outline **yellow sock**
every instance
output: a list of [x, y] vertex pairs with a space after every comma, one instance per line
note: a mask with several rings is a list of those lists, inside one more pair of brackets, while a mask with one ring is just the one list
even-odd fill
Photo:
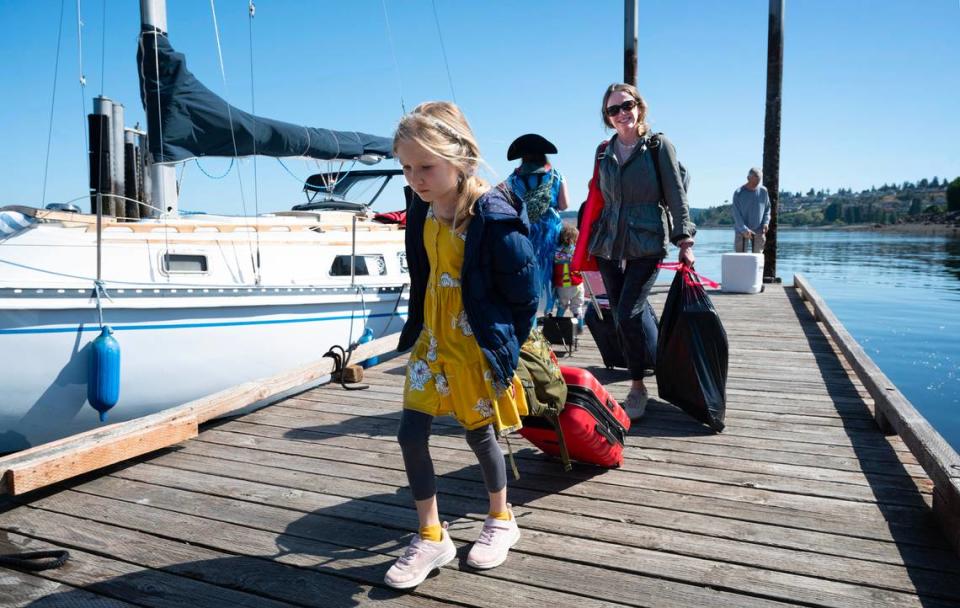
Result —
[[507, 521], [511, 520], [511, 515], [509, 511], [497, 512], [489, 512], [488, 516], [498, 520]]
[[440, 542], [442, 539], [442, 527], [440, 523], [421, 527], [419, 530], [419, 534], [422, 539], [433, 542]]

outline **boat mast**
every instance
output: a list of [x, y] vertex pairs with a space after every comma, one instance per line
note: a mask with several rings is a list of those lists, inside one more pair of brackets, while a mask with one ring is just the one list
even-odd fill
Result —
[[[155, 207], [161, 210], [162, 215], [178, 215], [178, 197], [175, 166], [170, 164], [154, 163], [147, 148], [144, 148], [147, 160], [150, 188], [150, 200]], [[152, 28], [166, 35], [167, 31], [167, 16], [165, 0], [140, 0], [141, 20], [148, 30]], [[162, 133], [149, 132], [147, 137], [162, 139]]]

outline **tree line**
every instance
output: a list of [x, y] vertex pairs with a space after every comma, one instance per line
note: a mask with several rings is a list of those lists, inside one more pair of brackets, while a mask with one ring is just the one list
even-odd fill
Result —
[[[960, 211], [960, 177], [950, 181], [935, 176], [931, 179], [924, 178], [915, 182], [906, 181], [901, 184], [885, 184], [856, 192], [849, 188], [841, 188], [834, 192], [829, 189], [810, 189], [805, 192], [780, 191], [778, 221], [780, 226], [820, 226], [850, 224], [889, 224], [916, 221], [947, 212]], [[732, 205], [726, 204], [704, 209], [691, 209], [694, 221], [701, 226], [732, 226]]]

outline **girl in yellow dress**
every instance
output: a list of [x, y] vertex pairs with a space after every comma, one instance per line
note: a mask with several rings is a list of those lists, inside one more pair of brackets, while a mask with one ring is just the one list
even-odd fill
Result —
[[400, 589], [417, 586], [433, 570], [454, 559], [456, 550], [438, 516], [435, 475], [428, 445], [433, 416], [453, 415], [466, 430], [466, 440], [478, 458], [489, 500], [488, 518], [466, 561], [471, 567], [482, 569], [500, 565], [519, 538], [519, 530], [507, 501], [505, 462], [496, 437], [519, 429], [527, 408], [524, 393], [515, 374], [520, 346], [528, 335], [537, 306], [534, 252], [527, 237], [528, 225], [523, 207], [505, 189], [491, 188], [475, 174], [481, 159], [477, 143], [465, 117], [453, 103], [428, 101], [401, 119], [394, 140], [394, 151], [415, 194], [407, 214], [406, 247], [411, 283], [410, 306], [398, 349], [411, 349], [404, 389], [404, 405], [398, 437], [419, 520], [419, 532], [384, 577], [387, 584]]

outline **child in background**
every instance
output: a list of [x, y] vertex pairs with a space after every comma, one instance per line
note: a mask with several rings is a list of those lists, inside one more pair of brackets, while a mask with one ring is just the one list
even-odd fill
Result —
[[456, 549], [438, 515], [436, 481], [428, 444], [434, 415], [453, 414], [466, 430], [466, 441], [477, 456], [489, 500], [488, 517], [466, 560], [469, 566], [482, 570], [500, 565], [521, 535], [507, 500], [505, 461], [496, 437], [519, 429], [528, 409], [523, 389], [515, 373], [521, 344], [526, 340], [538, 304], [536, 268], [533, 249], [527, 237], [529, 228], [508, 192], [491, 188], [475, 174], [481, 159], [475, 137], [458, 106], [445, 102], [427, 102], [400, 120], [394, 139], [394, 151], [415, 194], [407, 211], [406, 250], [411, 286], [408, 319], [401, 334], [398, 350], [412, 349], [407, 368], [398, 438], [419, 521], [419, 530], [404, 553], [385, 574], [386, 585], [404, 589], [418, 586], [431, 571], [455, 559]]
[[557, 316], [563, 316], [566, 310], [570, 309], [573, 317], [577, 319], [578, 327], [582, 327], [583, 319], [584, 290], [582, 277], [579, 271], [572, 271], [571, 266], [579, 231], [571, 222], [565, 222], [561, 230], [554, 258], [553, 286], [556, 303]]

